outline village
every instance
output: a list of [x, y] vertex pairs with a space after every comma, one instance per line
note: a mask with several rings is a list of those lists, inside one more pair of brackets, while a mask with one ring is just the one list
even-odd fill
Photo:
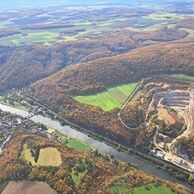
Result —
[[22, 117], [18, 115], [12, 114], [8, 112], [3, 112], [5, 111], [0, 110], [0, 153], [2, 152], [5, 147], [7, 142], [11, 139], [12, 135], [17, 131], [21, 130], [26, 131], [33, 133], [38, 133], [43, 135], [47, 135], [47, 128], [41, 124], [35, 123], [32, 121], [27, 117]]

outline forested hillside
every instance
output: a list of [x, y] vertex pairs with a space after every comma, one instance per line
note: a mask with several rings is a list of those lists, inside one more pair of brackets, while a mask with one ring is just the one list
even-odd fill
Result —
[[111, 112], [105, 112], [101, 109], [93, 106], [81, 104], [73, 99], [74, 95], [91, 93], [103, 90], [108, 87], [134, 81], [138, 81], [150, 75], [156, 75], [164, 73], [184, 73], [192, 75], [194, 74], [194, 55], [193, 51], [194, 47], [194, 41], [186, 41], [184, 42], [177, 42], [166, 44], [160, 44], [147, 46], [133, 50], [129, 53], [107, 58], [98, 59], [93, 61], [74, 65], [64, 69], [54, 75], [33, 84], [31, 88], [34, 96], [38, 97], [38, 100], [47, 105], [52, 109], [59, 113], [66, 118], [88, 129], [96, 132], [102, 135], [106, 134], [106, 137], [117, 141], [126, 145], [132, 145], [141, 149], [147, 146], [145, 140], [147, 135], [144, 129], [140, 129], [140, 131], [135, 131], [125, 128], [120, 122], [117, 114], [118, 110], [116, 109]]
[[0, 81], [1, 85], [0, 92], [4, 91], [8, 89], [16, 88], [20, 88], [28, 85], [36, 81], [53, 74], [54, 73], [69, 65], [80, 62], [85, 62], [99, 58], [110, 56], [126, 52], [137, 47], [149, 44], [153, 44], [159, 41], [170, 41], [186, 37], [187, 33], [179, 30], [163, 28], [159, 30], [146, 32], [147, 33], [140, 32], [136, 33], [128, 30], [123, 30], [103, 35], [94, 39], [86, 40], [63, 42], [53, 45], [48, 46], [42, 45], [32, 45], [16, 47], [0, 47]]
[[112, 57], [101, 58], [96, 60], [80, 64], [73, 65], [69, 67], [64, 69], [58, 73], [41, 81], [34, 84], [35, 88], [41, 86], [50, 87], [54, 86], [53, 89], [60, 92], [60, 90], [65, 91], [71, 94], [81, 94], [87, 92], [92, 92], [98, 89], [103, 89], [111, 86], [133, 81], [137, 81], [144, 77], [151, 75], [162, 73], [181, 73], [194, 74], [194, 55], [193, 51], [194, 47], [194, 41], [190, 41], [169, 43], [170, 44], [160, 44], [148, 46], [132, 50], [132, 51], [126, 54], [119, 55]]

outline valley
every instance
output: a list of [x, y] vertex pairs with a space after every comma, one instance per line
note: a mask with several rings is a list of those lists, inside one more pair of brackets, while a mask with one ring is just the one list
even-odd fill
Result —
[[[166, 173], [162, 170], [156, 168], [153, 164], [149, 164], [149, 162], [145, 160], [145, 161], [133, 155], [128, 155], [127, 153], [119, 151], [118, 150], [111, 147], [106, 144], [96, 140], [84, 134], [79, 132], [72, 128], [67, 126], [62, 126], [56, 121], [54, 121], [48, 118], [45, 118], [41, 116], [38, 115], [31, 118], [34, 122], [43, 123], [41, 124], [46, 123], [48, 127], [56, 128], [61, 132], [59, 133], [68, 134], [68, 138], [78, 138], [90, 145], [92, 149], [96, 149], [105, 154], [110, 155], [121, 160], [122, 161], [130, 162], [133, 164], [138, 164], [138, 168], [143, 169], [145, 173], [146, 172], [150, 174], [150, 172], [156, 176], [160, 176], [161, 178], [169, 180], [174, 182], [179, 183], [179, 181]], [[0, 108], [7, 111], [21, 115], [27, 117], [28, 113], [21, 110], [6, 106], [7, 105], [1, 105]], [[39, 137], [40, 133], [40, 130], [38, 133], [33, 129], [34, 133], [38, 135]], [[46, 137], [44, 130], [43, 132], [43, 137]], [[22, 152], [21, 155], [21, 159], [23, 159], [24, 158]], [[30, 161], [30, 165], [34, 165], [34, 163]], [[61, 140], [61, 135], [59, 137], [60, 142]], [[31, 153], [27, 154], [31, 157], [33, 157], [29, 155]], [[155, 189], [157, 190], [158, 185]], [[26, 144], [24, 144], [25, 148]], [[76, 149], [76, 147], [72, 149]], [[52, 162], [54, 161], [56, 160], [52, 160]], [[41, 157], [41, 155], [38, 156]], [[38, 165], [41, 166], [41, 164]], [[28, 158], [27, 161], [29, 160]]]
[[[125, 105], [120, 109], [124, 110], [126, 105], [132, 101], [138, 100], [138, 97], [142, 97], [141, 93], [145, 91], [149, 93], [152, 91], [158, 92], [152, 94], [154, 98], [150, 100], [150, 104], [148, 106], [148, 110], [146, 114], [145, 120], [148, 120], [148, 123], [143, 123], [139, 125], [144, 124], [149, 127], [152, 125], [154, 131], [156, 124], [156, 131], [153, 140], [153, 145], [154, 149], [150, 147], [150, 154], [160, 159], [165, 160], [189, 172], [193, 172], [193, 164], [188, 161], [181, 159], [178, 154], [173, 152], [171, 148], [175, 141], [185, 135], [184, 134], [192, 134], [192, 130], [188, 133], [186, 128], [185, 132], [176, 138], [171, 140], [173, 143], [169, 144], [168, 152], [165, 147], [159, 147], [164, 144], [161, 140], [159, 145], [156, 139], [161, 135], [165, 137], [163, 134], [158, 132], [160, 121], [155, 119], [153, 122], [151, 117], [155, 117], [155, 111], [155, 107], [158, 106], [158, 117], [165, 121], [165, 118], [167, 118], [167, 123], [170, 122], [174, 125], [174, 121], [168, 121], [170, 118], [170, 116], [167, 117], [163, 116], [164, 109], [168, 111], [167, 105], [168, 106], [175, 109], [173, 110], [178, 112], [179, 115], [183, 115], [184, 109], [185, 101], [183, 101], [183, 106], [181, 103], [175, 104], [177, 98], [175, 96], [175, 102], [165, 95], [167, 94], [174, 97], [171, 90], [174, 88], [180, 99], [187, 100], [189, 101], [189, 94], [185, 92], [187, 92], [189, 87], [192, 83], [187, 81], [184, 84], [184, 81], [179, 81], [180, 77], [185, 77], [183, 78], [189, 80], [189, 76], [178, 75], [172, 77], [170, 76], [165, 79], [161, 77], [151, 78], [146, 79], [141, 81], [126, 101]], [[67, 127], [60, 127], [58, 124], [41, 116], [35, 116], [34, 118], [32, 117], [33, 120], [40, 123], [48, 125], [49, 128], [53, 129], [62, 130], [61, 132], [65, 133], [66, 135], [59, 134], [60, 140], [67, 142], [69, 138], [77, 138], [86, 143], [86, 145], [82, 144], [87, 147], [82, 149], [84, 150], [89, 150], [95, 148], [107, 154], [111, 154], [117, 158], [125, 158], [124, 161], [130, 162], [137, 164], [146, 171], [150, 172], [150, 167], [153, 168], [153, 166], [147, 167], [144, 168], [142, 162], [139, 161], [132, 156], [128, 157], [126, 153], [121, 154], [117, 151], [113, 149], [112, 151], [107, 147], [103, 145], [95, 140], [91, 140], [89, 137], [85, 138], [84, 135], [79, 132], [72, 133], [72, 129]], [[23, 115], [22, 110], [11, 108], [10, 110], [7, 106], [1, 105], [1, 107], [4, 110]], [[77, 150], [77, 143], [71, 143], [66, 145]], [[187, 90], [182, 92], [183, 98], [178, 93], [179, 89], [181, 93], [181, 88]], [[194, 121], [192, 119], [188, 121], [188, 124], [186, 119], [184, 124], [188, 125], [189, 130], [189, 123]], [[162, 176], [160, 171], [159, 175], [155, 169], [157, 176], [161, 176], [168, 179], [166, 175]], [[79, 126], [70, 123], [73, 127], [79, 128]], [[88, 142], [92, 148], [88, 149], [87, 146]], [[137, 127], [133, 130], [137, 130], [141, 127]], [[165, 105], [160, 104], [162, 100]], [[169, 102], [174, 103], [172, 104], [168, 104]], [[151, 121], [149, 121], [148, 118], [149, 116]], [[183, 161], [179, 163], [176, 161]], [[122, 123], [126, 126], [125, 122]], [[179, 84], [176, 84], [178, 80]], [[166, 90], [169, 93], [165, 93]], [[168, 140], [170, 138], [166, 136]], [[162, 154], [160, 157], [160, 151]], [[163, 141], [166, 142], [165, 138]], [[79, 146], [82, 147], [81, 143]], [[179, 77], [175, 79], [174, 77]], [[122, 116], [122, 111], [120, 113]], [[169, 114], [168, 112], [164, 114]], [[174, 119], [174, 116], [171, 118]], [[159, 104], [157, 105], [157, 101]], [[169, 111], [173, 112], [172, 110]], [[131, 127], [128, 128], [132, 129]], [[151, 144], [151, 138], [150, 141]], [[172, 180], [172, 178], [169, 179]]]

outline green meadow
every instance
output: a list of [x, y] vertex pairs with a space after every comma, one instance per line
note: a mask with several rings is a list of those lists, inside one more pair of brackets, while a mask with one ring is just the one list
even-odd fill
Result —
[[159, 186], [150, 185], [148, 186], [144, 186], [137, 188], [134, 189], [133, 194], [174, 194], [174, 192], [170, 190], [170, 189], [163, 185]]
[[81, 103], [87, 104], [99, 107], [103, 109], [105, 111], [110, 111], [114, 109], [115, 108], [120, 108], [122, 105], [133, 91], [135, 88], [137, 84], [138, 83], [129, 83], [131, 84], [127, 84], [110, 88], [103, 92], [98, 93], [91, 95], [80, 96], [76, 96], [73, 98]]
[[81, 165], [83, 169], [83, 171], [81, 172], [77, 172], [79, 171], [75, 170], [76, 168], [73, 169], [71, 175], [73, 180], [75, 184], [75, 185], [79, 186], [82, 182], [81, 180], [84, 176], [86, 173], [88, 166], [83, 158], [82, 160], [77, 163], [80, 163], [75, 165], [77, 166], [75, 167], [78, 167], [78, 165], [80, 166]]
[[71, 139], [69, 140], [67, 146], [68, 144], [68, 147], [72, 148], [78, 151], [87, 151], [91, 150], [91, 147], [88, 145], [76, 139]]
[[[116, 21], [124, 21], [128, 19], [126, 18], [120, 18], [116, 19], [112, 19], [103, 21], [96, 21], [92, 22], [88, 21], [72, 21], [72, 22], [75, 26], [67, 28], [69, 29], [67, 30], [72, 30], [85, 29], [85, 31], [78, 32], [72, 35], [64, 32], [68, 29], [64, 27], [59, 28], [37, 29], [32, 30], [20, 29], [18, 31], [22, 32], [19, 34], [10, 35], [3, 37], [0, 38], [0, 45], [14, 45], [16, 46], [33, 44], [40, 43], [47, 45], [57, 42], [64, 41], [74, 41], [80, 38], [86, 38], [91, 36], [95, 34], [100, 34], [104, 32], [110, 31], [114, 30], [109, 26], [111, 25]], [[0, 22], [0, 27], [4, 28], [8, 25], [13, 25], [11, 22], [11, 24], [3, 22]], [[14, 26], [11, 27], [14, 28]]]
[[78, 173], [76, 176], [73, 172], [71, 175], [73, 180], [76, 185], [79, 185], [81, 181], [82, 175], [84, 173]]
[[128, 188], [128, 185], [124, 183], [122, 184], [116, 185], [115, 184], [112, 188], [113, 193], [118, 194], [176, 194], [164, 185], [157, 186], [153, 184], [148, 185], [134, 188], [135, 189]]
[[18, 46], [18, 45], [27, 44], [37, 43], [41, 42], [42, 43], [46, 43], [54, 41], [55, 39], [58, 35], [59, 34], [55, 32], [41, 31], [33, 31], [35, 32], [30, 32], [25, 35], [19, 34], [9, 36], [1, 38], [0, 39], [0, 44], [3, 45], [8, 45], [12, 44]]

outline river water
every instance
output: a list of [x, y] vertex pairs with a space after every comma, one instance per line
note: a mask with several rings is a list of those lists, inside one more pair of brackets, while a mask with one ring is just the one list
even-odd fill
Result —
[[[173, 182], [183, 184], [182, 182], [169, 175], [168, 173], [163, 170], [159, 169], [154, 165], [148, 163], [140, 158], [133, 155], [128, 154], [124, 152], [120, 152], [116, 149], [104, 143], [92, 138], [85, 134], [72, 128], [69, 126], [62, 126], [58, 121], [50, 119], [51, 118], [44, 117], [40, 115], [38, 115], [31, 118], [34, 122], [38, 122], [42, 124], [43, 124], [49, 128], [53, 128], [69, 136], [69, 137], [78, 139], [90, 145], [99, 151], [104, 154], [110, 154], [114, 156], [116, 158], [122, 161], [127, 162], [133, 163], [138, 165], [138, 169], [143, 171], [147, 173]], [[20, 115], [24, 117], [30, 116], [29, 115], [29, 113], [25, 111], [11, 107], [4, 105], [0, 104], [0, 109], [11, 113]], [[185, 183], [184, 185], [194, 191], [194, 187], [191, 186]]]

